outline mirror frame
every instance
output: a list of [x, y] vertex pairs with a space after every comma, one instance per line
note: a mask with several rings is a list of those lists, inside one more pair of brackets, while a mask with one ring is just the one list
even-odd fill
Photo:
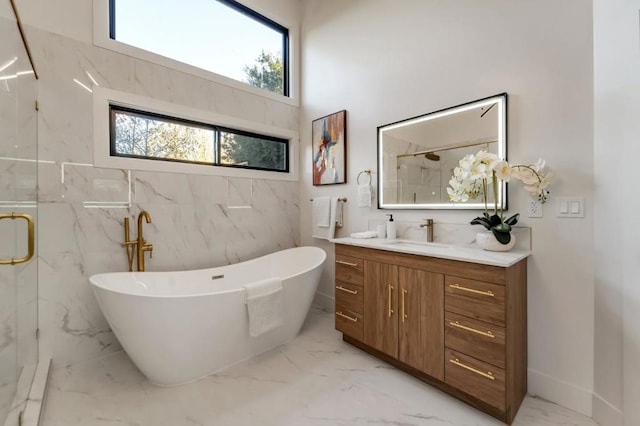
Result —
[[[507, 92], [454, 106], [377, 127], [377, 197], [378, 209], [403, 210], [430, 210], [434, 209], [449, 210], [485, 210], [484, 202], [476, 203], [433, 203], [413, 204], [399, 203], [395, 204], [383, 202], [383, 158], [383, 131], [438, 118], [491, 104], [497, 103], [498, 111], [498, 156], [507, 161]], [[507, 184], [501, 180], [498, 189], [498, 206], [506, 210], [508, 206], [507, 199]]]

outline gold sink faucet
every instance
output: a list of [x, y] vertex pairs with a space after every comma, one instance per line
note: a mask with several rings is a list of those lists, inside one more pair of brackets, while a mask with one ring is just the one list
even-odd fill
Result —
[[152, 222], [151, 218], [149, 214], [145, 209], [139, 213], [137, 221], [138, 226], [137, 249], [137, 259], [138, 271], [142, 272], [145, 271], [145, 252], [148, 251], [150, 252], [150, 256], [152, 259], [152, 254], [153, 248], [152, 244], [147, 244], [143, 236], [143, 224], [142, 219], [145, 218], [147, 224]]
[[434, 223], [433, 219], [425, 219], [425, 223], [421, 224], [420, 225], [421, 228], [427, 228], [427, 242], [433, 242], [433, 227]]
[[149, 251], [152, 258], [153, 244], [147, 244], [144, 239], [142, 218], [144, 218], [148, 224], [152, 222], [152, 220], [148, 212], [144, 210], [139, 213], [137, 222], [138, 230], [138, 235], [136, 240], [130, 240], [130, 222], [128, 217], [124, 219], [124, 235], [125, 239], [124, 246], [127, 254], [128, 266], [130, 272], [133, 272], [133, 264], [135, 255], [137, 254], [137, 263], [138, 271], [142, 272], [145, 271], [145, 261], [144, 252]]

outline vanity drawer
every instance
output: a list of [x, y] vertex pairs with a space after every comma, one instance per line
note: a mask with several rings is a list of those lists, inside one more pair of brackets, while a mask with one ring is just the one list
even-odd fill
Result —
[[352, 311], [359, 313], [363, 313], [363, 288], [360, 286], [339, 281], [336, 281], [335, 290], [335, 294], [336, 306], [340, 306]]
[[506, 405], [505, 398], [505, 372], [501, 369], [458, 352], [453, 351], [449, 349], [445, 349], [445, 382], [450, 385], [491, 405], [503, 411]]
[[344, 255], [336, 254], [335, 259], [335, 273], [336, 281], [340, 281], [348, 283], [362, 285], [364, 272], [364, 263], [362, 259]]
[[505, 286], [494, 284], [452, 276], [445, 276], [445, 310], [483, 321], [505, 327]]
[[445, 346], [501, 368], [505, 369], [505, 328], [479, 321], [460, 315], [449, 312], [445, 312]]
[[354, 312], [336, 303], [335, 320], [335, 328], [342, 333], [360, 341], [363, 341], [363, 315], [360, 313]]

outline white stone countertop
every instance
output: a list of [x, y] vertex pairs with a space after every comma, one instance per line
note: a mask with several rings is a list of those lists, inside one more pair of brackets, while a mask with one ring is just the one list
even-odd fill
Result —
[[509, 267], [524, 259], [530, 255], [532, 251], [526, 250], [512, 250], [508, 252], [498, 252], [486, 251], [474, 244], [462, 245], [431, 243], [410, 240], [369, 238], [369, 239], [348, 237], [344, 238], [331, 239], [330, 241], [337, 244], [342, 244], [403, 253], [448, 259], [482, 264], [503, 267]]

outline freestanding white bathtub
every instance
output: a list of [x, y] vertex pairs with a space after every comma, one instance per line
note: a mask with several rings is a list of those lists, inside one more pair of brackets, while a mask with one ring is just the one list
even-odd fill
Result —
[[[242, 263], [215, 268], [178, 272], [126, 272], [97, 274], [89, 278], [99, 304], [114, 333], [131, 359], [153, 384], [166, 386], [184, 384], [202, 378], [226, 367], [292, 340], [298, 333], [306, 317], [316, 291], [326, 256], [322, 249], [315, 247], [298, 247], [284, 250]], [[257, 337], [250, 337], [243, 285], [272, 277], [281, 277], [283, 286], [285, 324]]]

